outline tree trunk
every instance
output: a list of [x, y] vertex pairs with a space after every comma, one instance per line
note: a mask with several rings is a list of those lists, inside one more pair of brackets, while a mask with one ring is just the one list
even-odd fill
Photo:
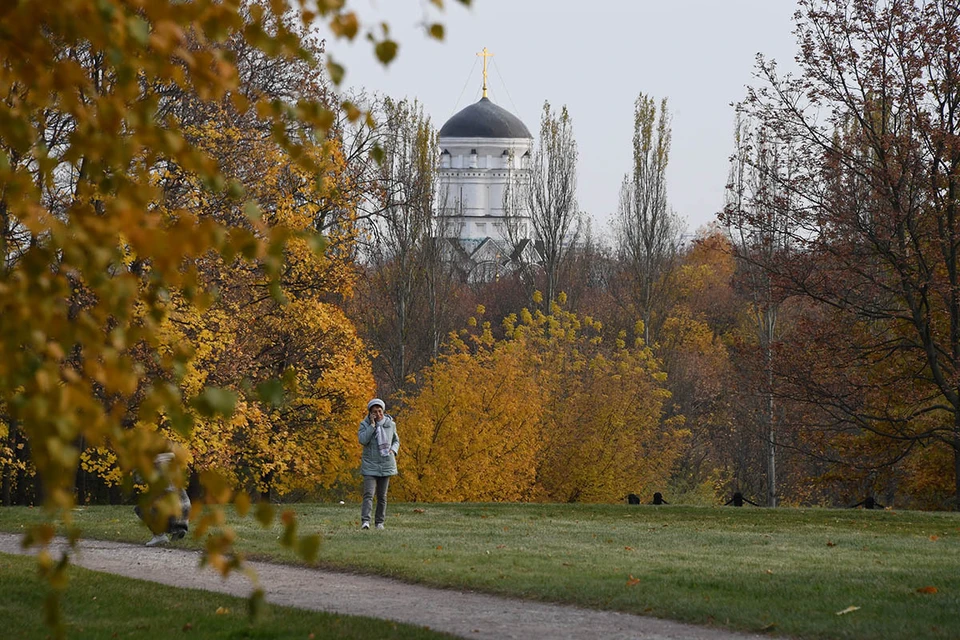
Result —
[[774, 337], [775, 317], [769, 306], [763, 316], [765, 334], [764, 339], [764, 356], [766, 371], [766, 404], [765, 408], [766, 414], [765, 419], [768, 435], [767, 488], [767, 506], [772, 507], [777, 507], [776, 451], [776, 432], [774, 414], [774, 397], [773, 392], [774, 380], [772, 342]]
[[953, 440], [954, 456], [955, 487], [954, 500], [954, 510], [960, 511], [960, 414], [955, 414], [954, 441]]
[[777, 507], [776, 459], [776, 434], [773, 419], [773, 397], [772, 392], [768, 391], [767, 396], [768, 401], [767, 406], [767, 419], [769, 428], [768, 437], [767, 491], [767, 503], [769, 507]]

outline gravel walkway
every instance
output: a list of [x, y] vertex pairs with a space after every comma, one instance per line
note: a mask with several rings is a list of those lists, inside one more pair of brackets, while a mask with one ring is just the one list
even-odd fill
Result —
[[[248, 562], [257, 572], [269, 603], [306, 609], [383, 618], [430, 628], [471, 639], [588, 638], [599, 640], [757, 640], [765, 636], [735, 633], [634, 615], [525, 601], [469, 592], [431, 588], [384, 578], [255, 562]], [[78, 555], [71, 562], [88, 569], [185, 588], [194, 588], [246, 597], [251, 593], [251, 582], [235, 573], [225, 580], [209, 569], [199, 569], [200, 552], [173, 548], [148, 548], [136, 545], [83, 539]], [[0, 533], [0, 553], [23, 554], [18, 535]]]

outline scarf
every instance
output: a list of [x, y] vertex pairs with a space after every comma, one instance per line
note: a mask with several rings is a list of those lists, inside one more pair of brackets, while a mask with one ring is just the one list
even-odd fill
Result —
[[379, 423], [375, 423], [375, 433], [380, 454], [383, 457], [388, 457], [390, 453], [391, 442], [381, 425], [385, 423], [385, 417], [384, 420]]

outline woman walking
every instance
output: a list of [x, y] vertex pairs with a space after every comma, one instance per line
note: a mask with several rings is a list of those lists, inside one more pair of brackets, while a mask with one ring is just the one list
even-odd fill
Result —
[[359, 426], [358, 439], [363, 448], [361, 466], [361, 473], [363, 477], [363, 498], [361, 510], [361, 529], [369, 529], [374, 496], [376, 495], [375, 525], [377, 529], [384, 529], [389, 478], [397, 473], [396, 456], [399, 450], [399, 440], [394, 419], [385, 413], [385, 404], [381, 399], [376, 398], [369, 401], [367, 406], [368, 414]]

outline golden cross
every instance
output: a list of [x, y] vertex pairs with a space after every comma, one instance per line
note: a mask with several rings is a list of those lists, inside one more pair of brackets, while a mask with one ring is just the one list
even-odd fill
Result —
[[475, 55], [483, 57], [483, 84], [482, 91], [483, 89], [482, 97], [485, 98], [487, 97], [487, 58], [493, 56], [494, 54], [488, 52], [485, 46], [481, 52]]

